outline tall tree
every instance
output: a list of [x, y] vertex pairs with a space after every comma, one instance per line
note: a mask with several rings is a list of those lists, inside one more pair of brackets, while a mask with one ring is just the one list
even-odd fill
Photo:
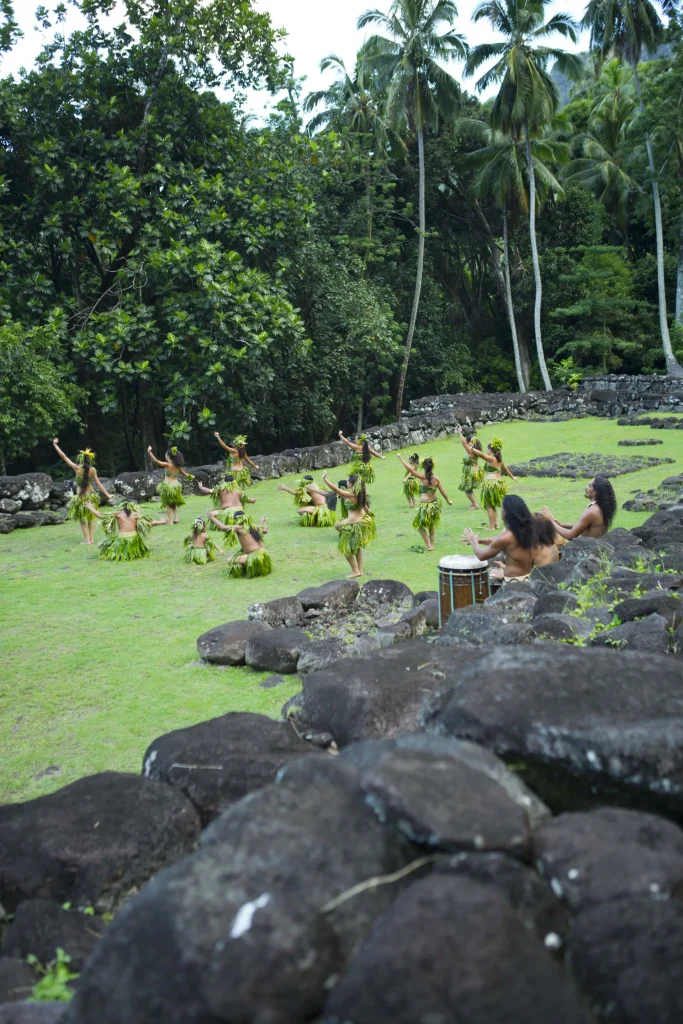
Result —
[[[417, 267], [412, 307], [397, 390], [396, 413], [400, 417], [422, 286], [426, 227], [424, 138], [426, 129], [437, 130], [440, 121], [453, 116], [460, 99], [460, 88], [457, 82], [439, 63], [466, 56], [467, 50], [465, 40], [450, 27], [457, 16], [457, 8], [453, 0], [394, 0], [388, 14], [375, 10], [368, 11], [358, 19], [358, 29], [377, 24], [387, 35], [373, 35], [361, 50], [361, 59], [386, 94], [385, 107], [388, 120], [400, 134], [413, 131], [417, 137], [419, 184], [419, 223]], [[439, 30], [444, 24], [449, 26], [444, 33]]]
[[[638, 68], [644, 46], [652, 52], [663, 39], [664, 27], [658, 12], [650, 0], [590, 0], [584, 15], [583, 24], [590, 29], [591, 47], [606, 55], [615, 54], [630, 65], [641, 114], [645, 114]], [[660, 194], [650, 134], [646, 130], [645, 141], [652, 186], [656, 241], [659, 314], [660, 330], [667, 371], [672, 376], [683, 377], [683, 369], [674, 355], [670, 339], [667, 314], [664, 266], [664, 245]], [[675, 0], [662, 0], [661, 7], [666, 15], [676, 14]]]
[[550, 0], [485, 0], [476, 9], [473, 16], [475, 22], [487, 19], [495, 32], [504, 37], [502, 41], [482, 44], [471, 50], [468, 61], [468, 71], [472, 74], [493, 58], [494, 63], [476, 82], [479, 91], [494, 83], [501, 84], [491, 109], [491, 125], [515, 139], [522, 138], [524, 142], [529, 183], [529, 229], [535, 284], [534, 324], [537, 356], [545, 390], [552, 390], [543, 348], [541, 326], [542, 285], [536, 235], [537, 193], [535, 170], [532, 152], [532, 136], [550, 122], [558, 107], [559, 97], [558, 89], [548, 70], [551, 60], [569, 78], [578, 78], [582, 65], [580, 58], [556, 47], [545, 45], [541, 42], [556, 34], [576, 42], [576, 24], [568, 14], [557, 13], [545, 21], [545, 8]]

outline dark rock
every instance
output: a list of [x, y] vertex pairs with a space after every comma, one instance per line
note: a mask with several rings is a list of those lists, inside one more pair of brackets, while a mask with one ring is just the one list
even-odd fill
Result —
[[421, 603], [419, 606], [425, 612], [425, 621], [427, 629], [438, 629], [440, 624], [439, 621], [439, 604], [437, 598], [431, 599], [431, 598]]
[[19, 1002], [15, 1003], [0, 1004], [0, 1024], [57, 1024], [61, 1019], [65, 1010], [65, 1004], [61, 1002]]
[[152, 742], [146, 751], [143, 762], [143, 775], [175, 787], [187, 796], [199, 813], [203, 826], [241, 798], [273, 782], [279, 770], [292, 759], [318, 752], [316, 748], [301, 740], [290, 723], [247, 712], [233, 712], [162, 736]]
[[651, 446], [665, 443], [661, 439], [653, 438], [649, 438], [645, 439], [633, 439], [631, 440], [625, 439], [617, 441], [619, 446], [637, 447], [638, 446]]
[[656, 816], [612, 807], [604, 807], [590, 812], [564, 814], [546, 822], [534, 836], [536, 863], [558, 897], [562, 898], [575, 913], [595, 905], [631, 896], [647, 896], [663, 899], [675, 896], [683, 884], [683, 832], [674, 824]]
[[33, 988], [39, 979], [33, 969], [26, 963], [24, 959], [3, 954], [0, 958], [0, 1005], [26, 1000], [30, 997]]
[[33, 510], [40, 509], [48, 502], [53, 485], [51, 477], [43, 473], [28, 473], [15, 476], [0, 476], [0, 498], [9, 498], [21, 503], [22, 510]]
[[343, 641], [335, 638], [310, 641], [302, 647], [297, 666], [297, 672], [302, 675], [308, 672], [324, 668], [342, 659], [351, 657], [354, 652], [351, 646]]
[[502, 625], [503, 626], [496, 625], [492, 634], [492, 641], [496, 646], [501, 645], [511, 645], [524, 644], [536, 642], [536, 635], [533, 624], [525, 622], [519, 623], [513, 623]]
[[362, 603], [380, 606], [406, 601], [412, 603], [414, 594], [407, 585], [399, 581], [393, 580], [372, 580], [362, 586], [358, 600]]
[[667, 622], [663, 617], [657, 614], [652, 614], [641, 620], [625, 623], [619, 626], [599, 632], [590, 642], [595, 646], [613, 646], [632, 650], [647, 651], [664, 654], [668, 652], [671, 639], [671, 635], [667, 628]]
[[673, 654], [683, 655], [683, 624], [677, 628], [672, 637], [671, 644], [671, 650]]
[[645, 544], [649, 543], [650, 538], [663, 531], [672, 527], [683, 526], [683, 503], [672, 507], [666, 510], [661, 510], [655, 513], [651, 516], [639, 527], [633, 528], [632, 532], [642, 539]]
[[300, 592], [297, 597], [306, 612], [311, 609], [326, 610], [335, 610], [344, 609], [352, 605], [355, 601], [360, 589], [359, 583], [355, 580], [337, 580], [329, 582], [317, 587], [310, 587]]
[[420, 591], [415, 594], [413, 600], [413, 606], [417, 607], [427, 601], [438, 600], [438, 591], [434, 590], [430, 590], [426, 591]]
[[59, 505], [66, 505], [75, 492], [75, 479], [61, 481], [53, 481], [52, 488], [50, 494], [50, 501]]
[[596, 574], [600, 568], [599, 562], [592, 558], [587, 557], [576, 565], [569, 561], [565, 562], [564, 557], [560, 562], [541, 567], [537, 567], [533, 569], [530, 581], [535, 593], [540, 596], [549, 591], [556, 591], [560, 584], [567, 584], [584, 582]]
[[604, 540], [608, 543], [616, 550], [622, 547], [630, 547], [642, 545], [642, 540], [631, 531], [623, 528], [613, 528], [604, 536]]
[[71, 958], [70, 968], [79, 973], [85, 961], [97, 945], [106, 928], [101, 919], [73, 910], [66, 910], [57, 903], [48, 900], [34, 899], [21, 902], [2, 942], [2, 952], [3, 956], [25, 958], [33, 953], [43, 965], [55, 959], [59, 947]]
[[544, 613], [533, 618], [533, 626], [536, 636], [561, 641], [572, 641], [584, 639], [591, 633], [593, 628], [592, 624], [584, 619], [567, 614], [557, 613]]
[[264, 603], [258, 603], [250, 605], [248, 611], [249, 620], [266, 622], [270, 627], [294, 627], [303, 625], [304, 619], [304, 609], [301, 602], [295, 597], [283, 597]]
[[494, 612], [505, 617], [508, 622], [524, 621], [530, 617], [533, 608], [537, 600], [537, 596], [529, 583], [517, 583], [512, 585], [505, 585], [484, 601], [483, 608], [490, 612]]
[[144, 502], [155, 496], [157, 486], [163, 479], [163, 470], [151, 471], [141, 471], [125, 472], [118, 475], [115, 480], [115, 489], [126, 498], [135, 502]]
[[11, 515], [12, 514], [21, 511], [21, 502], [8, 498], [0, 499], [0, 513]]
[[683, 544], [671, 544], [663, 548], [663, 554], [659, 560], [662, 569], [668, 572], [683, 573]]
[[49, 511], [34, 510], [36, 511], [23, 511], [16, 513], [12, 516], [13, 521], [16, 528], [29, 528], [37, 526], [52, 525], [57, 525], [53, 517], [57, 514]]
[[271, 629], [267, 622], [242, 620], [225, 624], [214, 628], [201, 635], [197, 641], [197, 648], [199, 655], [211, 664], [226, 665], [240, 665], [245, 663], [245, 652], [247, 641], [252, 637]]
[[645, 898], [620, 900], [595, 907], [578, 915], [568, 935], [568, 951], [574, 979], [601, 1019], [616, 1024], [642, 1024], [649, 1021], [658, 1024], [678, 1024], [683, 1018], [683, 991], [678, 974], [683, 953], [683, 906], [680, 900], [661, 901]]
[[665, 619], [668, 626], [674, 629], [683, 621], [683, 600], [676, 594], [664, 591], [654, 590], [639, 597], [626, 599], [615, 606], [613, 612], [624, 622], [631, 622], [638, 618], [648, 616], [656, 613]]
[[599, 539], [579, 537], [563, 545], [561, 563], [574, 565], [590, 556], [598, 558], [611, 556], [614, 552], [612, 545], [604, 538]]
[[0, 534], [8, 534], [16, 528], [16, 524], [14, 520], [14, 516], [7, 514], [0, 514]]
[[259, 684], [259, 688], [268, 689], [275, 688], [288, 682], [282, 675], [275, 674], [268, 677], [262, 682]]
[[683, 586], [683, 576], [671, 573], [641, 572], [624, 567], [614, 567], [609, 579], [609, 587], [620, 596], [626, 596], [636, 590], [640, 592], [647, 592], [660, 589], [665, 590], [676, 590]]
[[170, 787], [130, 774], [106, 772], [81, 779], [51, 794], [23, 803], [0, 805], [0, 901], [6, 910], [12, 910], [23, 900], [36, 897], [93, 906], [100, 910], [107, 910], [166, 865], [190, 851], [199, 831], [199, 819], [190, 802], [180, 793]]
[[401, 621], [397, 623], [384, 625], [376, 631], [375, 638], [379, 645], [384, 648], [389, 647], [396, 643], [409, 639], [412, 632], [410, 622]]
[[302, 648], [308, 643], [308, 637], [303, 630], [295, 628], [281, 628], [258, 633], [250, 637], [247, 641], [245, 651], [245, 658], [246, 664], [255, 669], [287, 674], [295, 672]]
[[578, 601], [575, 595], [568, 591], [561, 591], [549, 591], [538, 598], [532, 609], [532, 616], [535, 618], [547, 614], [562, 614], [574, 610], [578, 607]]
[[666, 529], [654, 533], [648, 540], [648, 545], [652, 550], [656, 552], [673, 544], [679, 544], [683, 543], [683, 526], [671, 526]]
[[441, 701], [434, 701], [426, 719], [427, 730], [481, 743], [509, 762], [519, 762], [523, 776], [540, 796], [555, 809], [569, 809], [609, 801], [662, 809], [677, 815], [683, 810], [683, 713], [681, 709], [680, 663], [674, 657], [559, 645], [536, 647], [498, 648], [460, 671], [449, 694], [445, 685]]
[[587, 1024], [591, 1020], [570, 982], [511, 907], [506, 897], [492, 886], [473, 882], [466, 878], [438, 874], [417, 882], [396, 899], [389, 911], [379, 919], [329, 997], [322, 1020], [323, 1024], [389, 1024], [460, 1021], [476, 1024]]
[[452, 613], [443, 627], [438, 642], [452, 646], [481, 646], [489, 643], [493, 622], [488, 612], [483, 610], [479, 611], [480, 606], [476, 606], [476, 610], [461, 609]]
[[410, 628], [410, 637], [416, 637], [422, 635], [425, 631], [427, 627], [426, 616], [426, 610], [421, 606], [416, 607], [403, 614], [400, 621], [408, 624]]

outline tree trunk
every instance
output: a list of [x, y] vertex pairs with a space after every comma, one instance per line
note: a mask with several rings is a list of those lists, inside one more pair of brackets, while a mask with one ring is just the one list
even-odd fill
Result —
[[415, 329], [421, 290], [423, 271], [426, 222], [425, 205], [425, 176], [424, 153], [424, 136], [422, 128], [418, 128], [417, 134], [418, 148], [419, 178], [419, 229], [418, 254], [415, 287], [412, 310], [405, 345], [404, 356], [399, 378], [396, 406], [396, 417], [400, 419], [408, 367]]
[[518, 340], [512, 295], [509, 262], [508, 229], [507, 209], [504, 204], [503, 211], [503, 232], [504, 254], [504, 273], [506, 296], [506, 302], [513, 346], [515, 365], [520, 393], [526, 393], [526, 389]]
[[[652, 148], [649, 134], [645, 132], [645, 140], [649, 167], [652, 179], [652, 186], [656, 239], [657, 270], [660, 330], [664, 354], [666, 362], [667, 374], [676, 377], [683, 377], [683, 369], [674, 356], [669, 333], [667, 314], [664, 269], [664, 250], [662, 221], [660, 197]], [[645, 112], [637, 66], [637, 62], [633, 60], [631, 64], [641, 114]]]
[[542, 283], [538, 255], [535, 226], [536, 208], [536, 191], [535, 178], [528, 125], [525, 120], [524, 126], [529, 182], [529, 227], [532, 259], [535, 282], [534, 326], [537, 354], [539, 366], [545, 389], [550, 392], [552, 388], [546, 364], [542, 342], [541, 325]]
[[678, 257], [675, 316], [677, 325], [683, 328], [683, 209], [679, 218], [679, 242]]

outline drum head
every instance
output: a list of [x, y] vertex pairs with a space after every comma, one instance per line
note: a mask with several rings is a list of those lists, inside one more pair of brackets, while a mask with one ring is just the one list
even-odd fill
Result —
[[480, 561], [477, 557], [464, 555], [449, 555], [440, 559], [439, 564], [439, 568], [458, 572], [465, 572], [475, 570], [488, 568], [488, 563]]

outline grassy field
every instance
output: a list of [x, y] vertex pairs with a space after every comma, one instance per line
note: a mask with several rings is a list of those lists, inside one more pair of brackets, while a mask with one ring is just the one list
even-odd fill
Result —
[[[108, 769], [138, 771], [146, 745], [160, 734], [231, 711], [248, 710], [276, 716], [283, 702], [298, 690], [295, 681], [271, 691], [258, 688], [265, 675], [246, 669], [221, 669], [197, 665], [196, 636], [221, 623], [246, 616], [248, 604], [290, 594], [344, 575], [349, 569], [336, 550], [336, 531], [298, 528], [291, 496], [278, 492], [278, 480], [255, 485], [256, 512], [268, 515], [268, 546], [276, 568], [269, 578], [253, 580], [228, 580], [222, 559], [206, 567], [182, 564], [182, 541], [194, 516], [208, 509], [206, 498], [192, 498], [181, 512], [181, 524], [151, 531], [152, 558], [132, 564], [100, 563], [96, 549], [82, 545], [78, 524], [17, 531], [0, 539], [0, 800], [24, 800], [48, 792], [84, 775]], [[366, 554], [367, 578], [400, 578], [414, 590], [435, 588], [437, 561], [443, 554], [470, 550], [459, 542], [463, 527], [483, 525], [484, 514], [466, 511], [466, 498], [457, 490], [463, 453], [460, 444], [450, 439], [424, 445], [419, 452], [436, 457], [437, 471], [455, 505], [445, 509], [434, 553], [411, 550], [419, 541], [401, 491], [402, 469], [394, 453], [375, 465], [378, 479], [370, 490], [379, 535]], [[674, 456], [678, 463], [622, 476], [614, 480], [620, 504], [635, 490], [651, 488], [682, 467], [683, 434], [657, 431], [664, 444], [632, 450], [617, 447], [618, 439], [654, 436], [648, 428], [618, 427], [615, 421], [585, 419], [560, 423], [517, 422], [483, 429], [479, 436], [486, 441], [499, 434], [505, 441], [504, 457], [509, 464], [563, 451]], [[514, 488], [535, 511], [546, 502], [563, 521], [573, 521], [585, 505], [583, 480], [524, 478]], [[617, 525], [632, 527], [643, 521], [647, 514], [619, 513]], [[328, 471], [335, 482], [345, 474], [341, 469]]]

